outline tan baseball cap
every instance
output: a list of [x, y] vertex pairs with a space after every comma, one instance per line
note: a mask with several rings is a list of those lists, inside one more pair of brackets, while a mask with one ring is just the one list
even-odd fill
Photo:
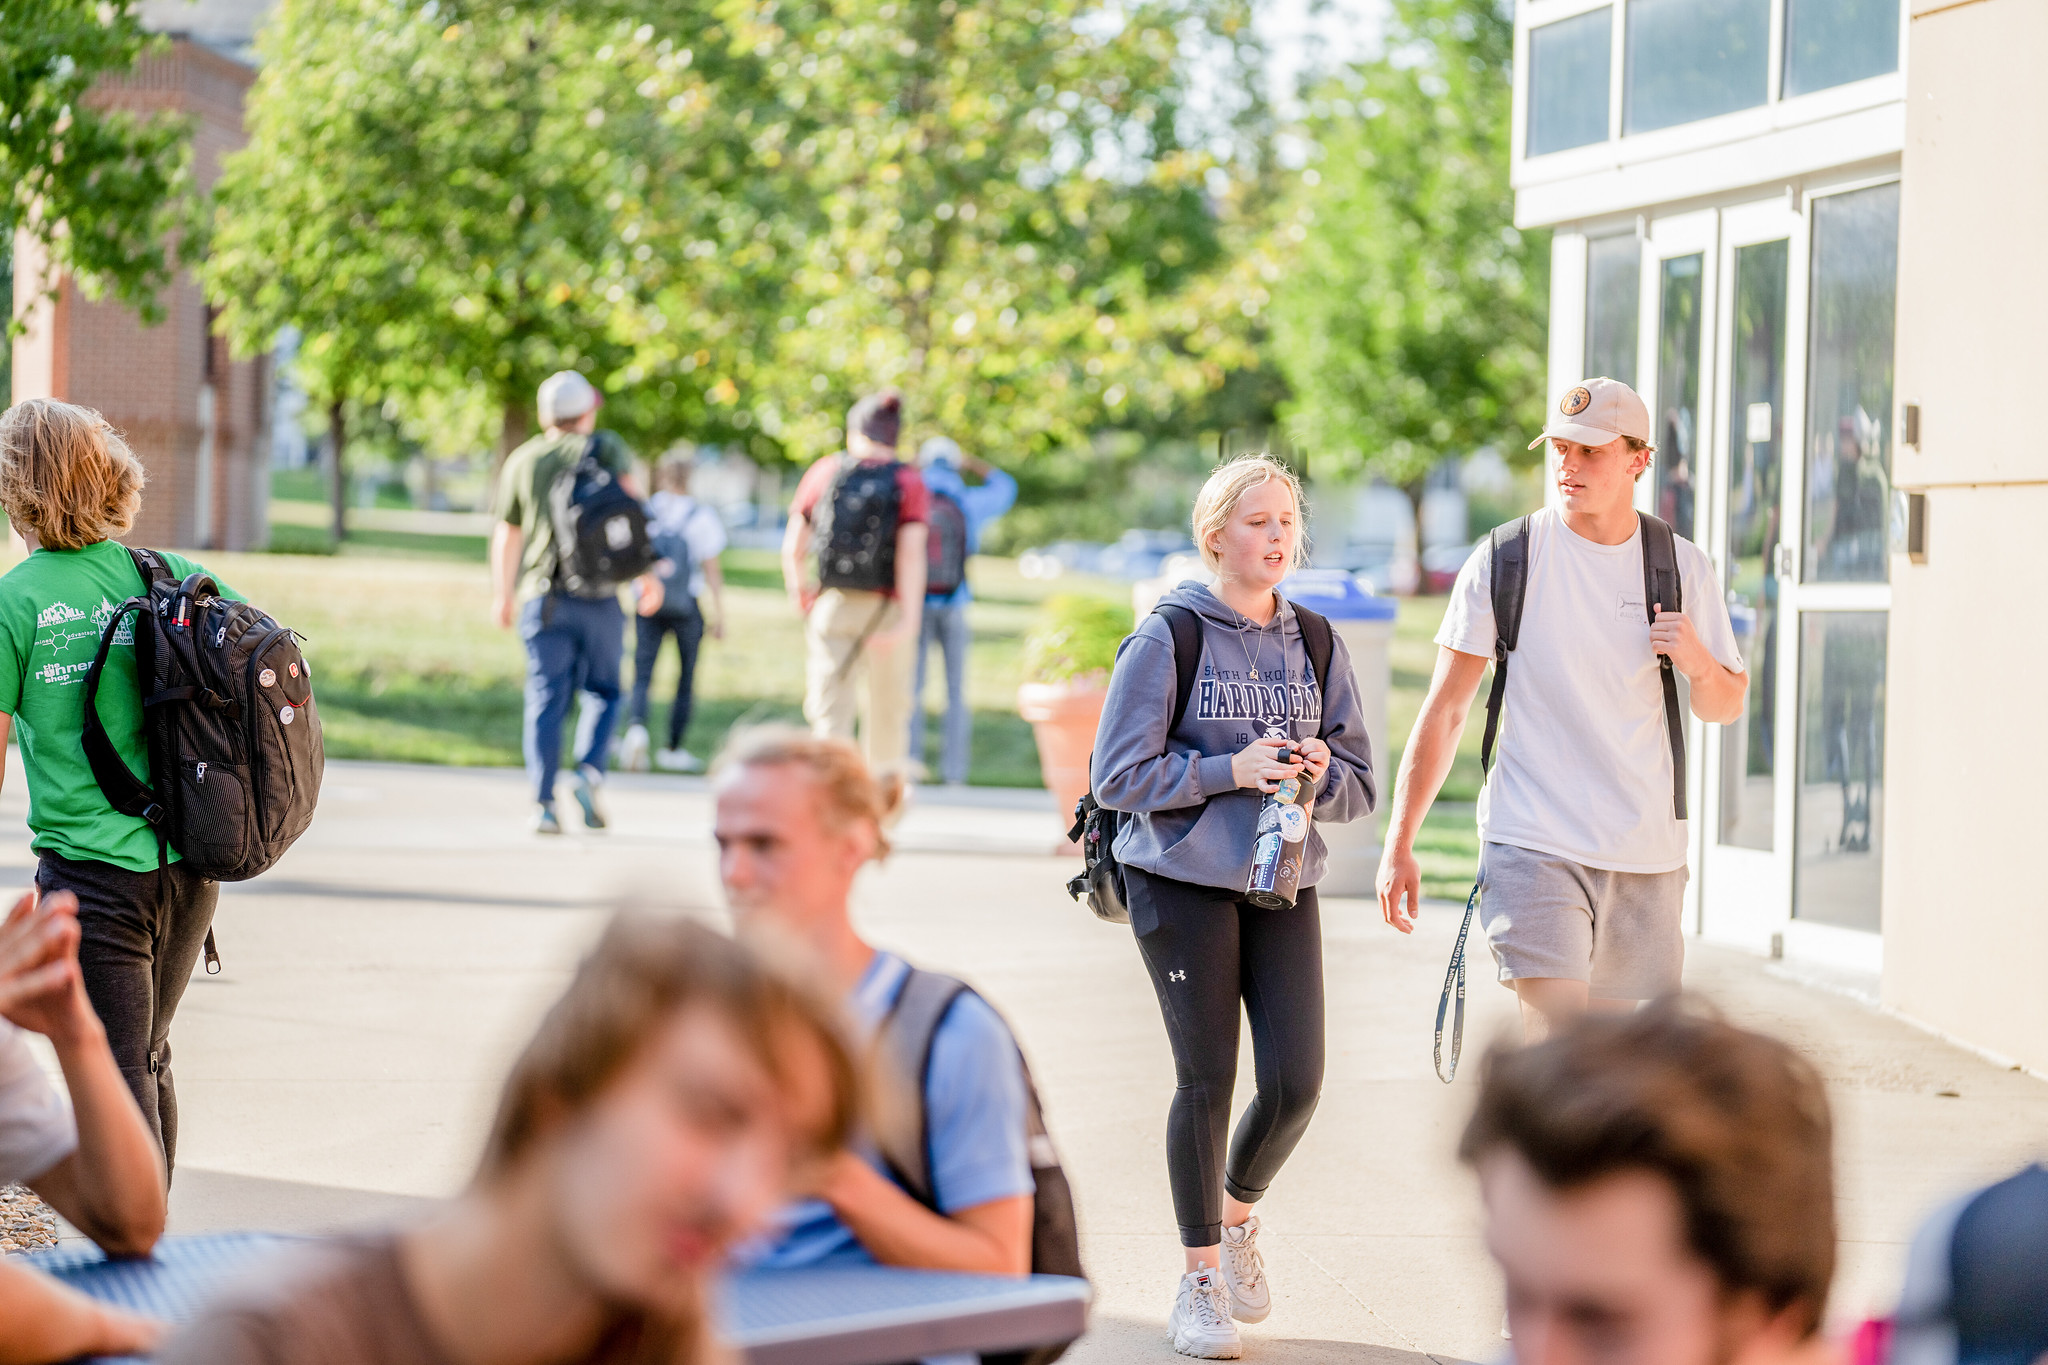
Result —
[[1528, 444], [1531, 450], [1551, 439], [1563, 439], [1590, 446], [1604, 445], [1619, 437], [1633, 437], [1646, 443], [1650, 441], [1650, 418], [1644, 401], [1630, 386], [1608, 377], [1588, 378], [1567, 390], [1543, 434]]

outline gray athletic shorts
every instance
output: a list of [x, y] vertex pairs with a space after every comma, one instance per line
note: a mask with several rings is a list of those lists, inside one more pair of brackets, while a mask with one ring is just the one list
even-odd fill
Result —
[[1483, 845], [1479, 877], [1482, 888], [1479, 915], [1503, 983], [1520, 978], [1561, 978], [1588, 982], [1593, 998], [1650, 999], [1679, 990], [1683, 959], [1682, 904], [1689, 871], [1683, 868], [1663, 873], [1630, 873], [1593, 868], [1559, 856], [1489, 841]]

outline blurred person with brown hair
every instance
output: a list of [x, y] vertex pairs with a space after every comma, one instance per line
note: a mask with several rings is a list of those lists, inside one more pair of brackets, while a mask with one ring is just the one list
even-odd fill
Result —
[[[631, 694], [630, 723], [620, 747], [620, 766], [633, 772], [649, 767], [693, 773], [704, 765], [683, 746], [693, 709], [695, 672], [703, 638], [724, 638], [724, 578], [719, 558], [728, 543], [725, 525], [715, 509], [690, 494], [696, 461], [687, 453], [671, 453], [661, 460], [655, 470], [656, 489], [647, 502], [650, 539], [660, 558], [655, 569], [664, 589], [659, 611], [637, 617], [634, 682]], [[667, 746], [653, 752], [648, 726], [652, 680], [664, 640], [672, 635], [676, 642], [680, 672], [667, 724]], [[708, 593], [709, 615], [701, 607]]]
[[[82, 746], [85, 686], [101, 636], [118, 604], [147, 590], [129, 549], [111, 538], [129, 531], [141, 506], [145, 470], [120, 436], [96, 411], [52, 400], [34, 399], [17, 404], [0, 417], [0, 505], [31, 553], [0, 578], [0, 762], [10, 733], [18, 742], [29, 795], [38, 889], [75, 894], [80, 938], [77, 954], [85, 990], [123, 1075], [171, 1169], [176, 1155], [177, 1112], [168, 1031], [215, 915], [219, 885], [188, 870], [177, 847], [162, 848], [146, 820], [117, 812], [102, 793]], [[117, 626], [97, 699], [97, 711], [120, 758], [134, 774], [150, 773], [130, 619]], [[204, 568], [180, 555], [157, 552], [170, 574], [181, 579]], [[241, 599], [216, 578], [222, 597]]]
[[159, 1359], [172, 1365], [445, 1365], [449, 1362], [640, 1362], [685, 1365], [720, 1358], [707, 1321], [709, 1283], [729, 1244], [750, 1232], [846, 1138], [856, 1106], [855, 1073], [832, 1007], [775, 960], [692, 921], [628, 914], [616, 917], [519, 1057], [507, 1079], [477, 1172], [466, 1192], [408, 1232], [342, 1239], [311, 1250], [278, 1278], [231, 1293], [171, 1341]]
[[1515, 1360], [1522, 1365], [1782, 1365], [1830, 1358], [1818, 1334], [1837, 1257], [1831, 1120], [1823, 1082], [1813, 1067], [1783, 1042], [1732, 1025], [1683, 996], [1659, 1000], [1628, 1016], [1589, 1014], [1532, 1047], [1498, 1046], [1487, 1056], [1478, 1101], [1460, 1142], [1460, 1157], [1479, 1174], [1486, 1212], [1486, 1244], [1504, 1273]]
[[[868, 1140], [834, 1158], [812, 1197], [785, 1211], [775, 1243], [750, 1259], [764, 1267], [789, 1268], [850, 1261], [939, 1270], [1019, 1275], [1031, 1270], [1035, 1180], [1029, 1143], [1029, 1090], [1020, 1051], [1006, 1024], [979, 995], [959, 993], [936, 1024], [923, 1077], [887, 1074], [887, 1079], [922, 1088], [930, 1203], [913, 1195]], [[869, 1036], [883, 1033], [912, 979], [914, 969], [901, 956], [869, 946], [852, 923], [849, 895], [863, 866], [888, 854], [889, 797], [849, 742], [775, 725], [735, 733], [714, 769], [721, 880], [743, 934], [765, 928], [793, 938], [820, 955], [834, 989], [845, 994], [853, 1024]]]

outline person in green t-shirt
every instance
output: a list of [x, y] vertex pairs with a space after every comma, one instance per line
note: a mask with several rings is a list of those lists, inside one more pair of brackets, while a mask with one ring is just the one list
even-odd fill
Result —
[[[628, 452], [616, 433], [595, 428], [600, 395], [582, 374], [567, 369], [549, 377], [539, 388], [537, 410], [545, 430], [507, 456], [496, 485], [490, 555], [495, 620], [501, 628], [516, 625], [528, 657], [523, 726], [523, 752], [537, 807], [533, 828], [544, 835], [562, 832], [554, 806], [564, 721], [576, 693], [585, 694], [570, 785], [589, 829], [603, 829], [606, 823], [599, 801], [612, 734], [623, 707], [621, 689], [624, 618], [615, 592], [591, 599], [562, 591], [555, 582], [557, 559], [549, 495], [558, 477], [581, 461], [586, 450], [636, 499]], [[650, 573], [635, 580], [640, 616], [659, 612], [664, 595], [659, 578]]]
[[[80, 973], [119, 1067], [164, 1153], [167, 1174], [174, 1160], [177, 1123], [167, 1032], [216, 910], [218, 884], [187, 870], [174, 847], [160, 868], [157, 838], [144, 820], [115, 812], [101, 793], [82, 748], [85, 684], [102, 632], [120, 602], [144, 592], [143, 579], [124, 546], [109, 538], [129, 530], [140, 507], [144, 472], [139, 460], [98, 412], [58, 401], [33, 398], [0, 415], [0, 504], [31, 553], [0, 578], [0, 781], [10, 732], [19, 746], [28, 788], [32, 848], [40, 858], [35, 882], [43, 894], [71, 891], [78, 900]], [[149, 772], [134, 654], [131, 615], [118, 625], [97, 699], [98, 711], [120, 757], [138, 776]], [[161, 557], [176, 576], [203, 571], [200, 565], [168, 552]]]

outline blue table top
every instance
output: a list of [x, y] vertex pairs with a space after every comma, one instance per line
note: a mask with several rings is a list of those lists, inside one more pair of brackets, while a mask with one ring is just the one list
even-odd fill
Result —
[[[1089, 1291], [1085, 1281], [1058, 1276], [1004, 1277], [918, 1271], [857, 1264], [733, 1274], [720, 1285], [718, 1304], [723, 1334], [751, 1365], [880, 1365], [942, 1353], [1011, 1350], [1077, 1338], [1085, 1328]], [[102, 1301], [177, 1323], [189, 1320], [210, 1297], [264, 1258], [301, 1240], [259, 1232], [165, 1238], [149, 1260], [111, 1261], [92, 1246], [31, 1253], [17, 1258]]]

